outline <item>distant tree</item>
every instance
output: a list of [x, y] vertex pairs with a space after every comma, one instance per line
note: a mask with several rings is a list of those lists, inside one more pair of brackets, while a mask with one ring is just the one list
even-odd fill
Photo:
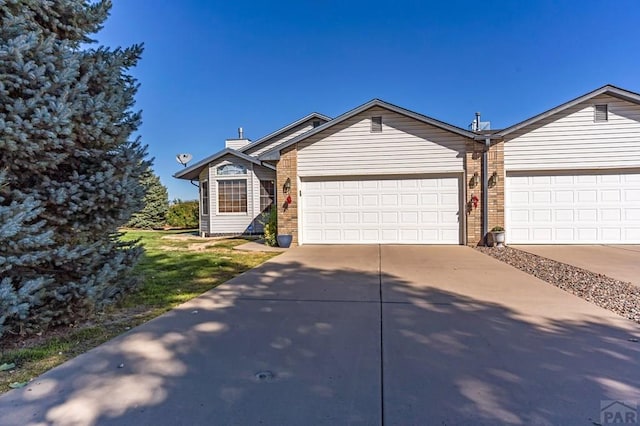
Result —
[[140, 123], [140, 114], [131, 110], [138, 83], [126, 72], [137, 63], [142, 51], [141, 45], [124, 49], [88, 48], [89, 35], [97, 32], [107, 18], [111, 5], [110, 1], [91, 2], [83, 0], [0, 0], [0, 219], [0, 335], [8, 330], [28, 332], [81, 319], [115, 300], [137, 283], [128, 274], [142, 252], [137, 244], [120, 242], [117, 231], [141, 205], [144, 192], [138, 181], [150, 164], [145, 158], [147, 149], [138, 141], [129, 139]]
[[134, 213], [126, 227], [149, 229], [165, 226], [167, 214], [169, 208], [168, 193], [167, 188], [161, 182], [158, 176], [149, 168], [141, 179], [140, 183], [145, 190], [145, 195], [143, 199], [144, 207], [138, 212]]
[[197, 200], [187, 201], [182, 201], [178, 199], [173, 202], [173, 203], [169, 208], [167, 215], [167, 224], [173, 227], [184, 228], [199, 228], [199, 204]]

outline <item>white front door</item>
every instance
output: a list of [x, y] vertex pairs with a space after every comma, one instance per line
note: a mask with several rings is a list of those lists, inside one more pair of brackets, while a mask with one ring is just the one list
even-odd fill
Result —
[[376, 177], [352, 179], [345, 178], [335, 179], [302, 179], [301, 189], [302, 243], [311, 244], [461, 244], [460, 222], [461, 206], [459, 193], [460, 179], [456, 176], [419, 177], [393, 178]]
[[640, 244], [640, 172], [627, 172], [620, 170], [613, 171], [552, 173], [546, 172], [515, 172], [506, 174], [506, 237], [508, 243], [561, 244]]

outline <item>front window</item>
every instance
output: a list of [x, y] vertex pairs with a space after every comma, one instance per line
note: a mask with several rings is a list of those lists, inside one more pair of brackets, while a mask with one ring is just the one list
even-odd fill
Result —
[[241, 165], [233, 164], [225, 164], [217, 167], [217, 175], [245, 175], [247, 172], [245, 167]]
[[269, 213], [275, 201], [275, 184], [273, 180], [261, 180], [260, 183], [260, 211]]
[[247, 213], [247, 181], [243, 179], [244, 180], [218, 180], [218, 209], [219, 213]]
[[209, 213], [209, 196], [208, 181], [205, 181], [201, 182], [201, 203], [202, 201], [201, 210], [201, 215], [208, 215]]

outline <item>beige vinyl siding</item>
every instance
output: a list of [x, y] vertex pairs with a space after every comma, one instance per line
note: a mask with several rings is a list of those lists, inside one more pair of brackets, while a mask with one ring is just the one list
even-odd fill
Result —
[[[526, 127], [506, 136], [504, 153], [505, 169], [513, 171], [518, 170], [551, 170], [574, 169], [627, 168], [640, 166], [640, 106], [608, 95], [601, 95]], [[608, 122], [594, 122], [594, 104], [608, 104]]]
[[[288, 131], [275, 137], [265, 141], [243, 152], [249, 155], [256, 157], [274, 147], [278, 145], [294, 138], [312, 129], [313, 129], [313, 121], [319, 120], [318, 118], [314, 118], [300, 124], [300, 125], [288, 130]], [[323, 123], [326, 121], [322, 120], [320, 121]]]
[[[260, 213], [260, 179], [275, 179], [275, 171], [254, 164], [231, 155], [227, 155], [209, 165], [211, 210], [209, 229], [208, 233], [215, 234], [225, 234], [242, 233], [247, 232], [248, 227], [252, 224], [254, 225], [254, 232], [261, 232], [261, 227], [258, 222], [258, 218]], [[247, 179], [247, 213], [225, 213], [219, 214], [217, 211], [217, 204], [218, 198], [217, 189], [218, 185], [216, 181], [225, 179]], [[220, 165], [229, 162], [245, 166], [247, 170], [247, 175], [226, 175], [220, 176], [216, 175], [216, 168]]]
[[[300, 177], [317, 176], [407, 174], [415, 174], [453, 172], [463, 172], [463, 166], [466, 138], [380, 107], [374, 107], [299, 143], [298, 160], [298, 172]], [[371, 133], [371, 116], [383, 116], [382, 133]]]
[[250, 140], [246, 139], [229, 139], [225, 141], [225, 146], [226, 148], [230, 148], [236, 150], [238, 150], [252, 142]]

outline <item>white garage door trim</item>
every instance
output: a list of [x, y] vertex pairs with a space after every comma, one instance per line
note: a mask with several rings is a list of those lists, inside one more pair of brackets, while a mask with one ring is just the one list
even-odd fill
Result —
[[612, 170], [550, 171], [529, 171], [507, 172], [505, 187], [505, 217], [507, 242], [529, 244], [640, 244], [640, 170], [610, 169]]
[[309, 177], [300, 179], [301, 196], [299, 212], [300, 223], [299, 228], [300, 244], [460, 244], [462, 240], [462, 229], [463, 211], [461, 199], [461, 173], [450, 174], [397, 176]]

